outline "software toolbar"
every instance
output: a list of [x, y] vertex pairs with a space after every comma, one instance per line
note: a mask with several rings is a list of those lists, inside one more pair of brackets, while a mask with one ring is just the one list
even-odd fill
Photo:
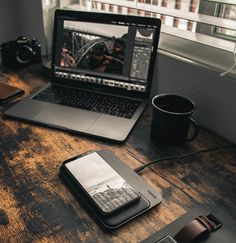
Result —
[[146, 88], [144, 85], [137, 84], [124, 82], [110, 79], [100, 78], [85, 75], [81, 74], [71, 73], [66, 72], [62, 72], [56, 71], [58, 72], [55, 72], [56, 77], [62, 78], [75, 80], [92, 83], [95, 83], [108, 86], [126, 89], [129, 90], [140, 91], [144, 92]]

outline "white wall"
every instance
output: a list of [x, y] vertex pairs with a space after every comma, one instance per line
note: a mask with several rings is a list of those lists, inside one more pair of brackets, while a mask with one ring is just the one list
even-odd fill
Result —
[[[154, 83], [152, 92], [152, 96], [158, 93], [169, 92], [184, 95], [194, 100], [197, 106], [197, 110], [195, 113], [195, 117], [202, 126], [236, 143], [236, 93], [236, 79], [232, 79], [225, 77], [220, 77], [219, 74], [214, 71], [182, 61], [173, 58], [159, 53], [155, 68]], [[42, 16], [41, 1], [39, 0], [7, 0], [0, 0], [0, 42], [16, 38], [16, 36], [25, 34], [30, 38], [34, 37], [38, 38], [44, 48], [44, 40]]]
[[42, 45], [43, 53], [45, 53], [45, 42], [43, 30], [42, 11], [41, 4], [41, 0], [0, 0], [0, 43], [5, 42], [11, 40], [15, 40], [19, 36], [25, 35], [29, 38], [37, 38]]
[[46, 49], [45, 48], [45, 43], [43, 26], [42, 13], [42, 9], [41, 0], [19, 0], [17, 1], [18, 7], [17, 11], [18, 13], [18, 20], [20, 23], [20, 30], [19, 28], [20, 35], [25, 35], [29, 38], [35, 38], [39, 40], [42, 46], [42, 50]]
[[194, 116], [200, 125], [222, 136], [235, 143], [236, 143], [236, 93], [235, 95], [236, 87], [236, 79], [226, 78], [228, 77], [222, 77], [216, 72], [203, 67], [175, 59], [165, 55], [159, 54], [159, 56], [156, 65], [154, 83], [152, 95], [159, 93], [173, 93], [185, 96], [192, 99], [198, 107], [194, 115]]
[[15, 39], [18, 34], [18, 30], [19, 26], [16, 20], [16, 14], [17, 12], [15, 6], [15, 2], [17, 1], [11, 0], [0, 0], [0, 43], [4, 42], [11, 39]]

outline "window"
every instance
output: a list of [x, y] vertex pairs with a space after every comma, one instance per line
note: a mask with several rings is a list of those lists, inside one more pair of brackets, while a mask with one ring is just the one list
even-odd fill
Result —
[[[147, 16], [161, 18], [162, 22], [162, 31], [160, 45], [160, 50], [186, 58], [212, 67], [218, 70], [224, 70], [233, 63], [232, 54], [236, 40], [236, 0], [60, 0], [58, 7], [68, 9], [94, 11], [100, 11], [123, 14]], [[42, 0], [45, 2], [56, 2], [56, 0]]]
[[[228, 4], [220, 4], [219, 9], [217, 14], [221, 17], [227, 19], [236, 20], [236, 6]], [[225, 28], [216, 28], [215, 31], [215, 33], [222, 36], [226, 38], [232, 38], [236, 40], [236, 31]]]

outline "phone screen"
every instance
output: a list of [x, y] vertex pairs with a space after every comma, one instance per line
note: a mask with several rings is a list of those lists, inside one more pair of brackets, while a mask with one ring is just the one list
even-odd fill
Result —
[[111, 213], [120, 208], [140, 198], [140, 194], [133, 189], [103, 158], [96, 152], [91, 153], [86, 155], [78, 158], [65, 164], [66, 167], [82, 187], [89, 195], [93, 200], [99, 209], [105, 214]]

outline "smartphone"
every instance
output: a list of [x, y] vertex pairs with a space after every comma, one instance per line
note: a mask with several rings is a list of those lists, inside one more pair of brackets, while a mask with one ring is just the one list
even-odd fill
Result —
[[63, 163], [63, 166], [73, 180], [86, 195], [91, 199], [93, 203], [96, 207], [101, 213], [106, 215], [111, 214], [124, 207], [130, 204], [135, 202], [140, 199], [140, 193], [135, 191], [133, 187], [128, 184], [98, 153], [93, 151], [74, 158], [68, 160]]

